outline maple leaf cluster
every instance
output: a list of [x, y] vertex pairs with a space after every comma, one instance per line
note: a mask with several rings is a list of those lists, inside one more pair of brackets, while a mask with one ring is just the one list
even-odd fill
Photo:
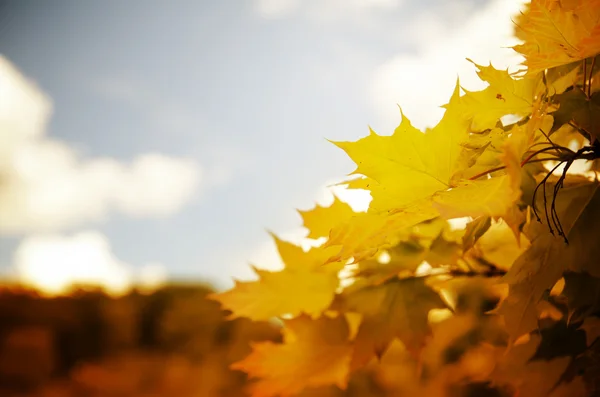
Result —
[[[523, 43], [513, 48], [524, 56], [524, 69], [516, 73], [475, 64], [478, 75], [489, 86], [473, 93], [457, 85], [437, 126], [421, 132], [404, 116], [391, 136], [372, 132], [355, 142], [335, 142], [358, 166], [346, 184], [349, 189], [366, 189], [372, 197], [368, 211], [357, 212], [336, 197], [332, 205], [300, 212], [311, 239], [327, 240], [308, 251], [273, 236], [285, 267], [275, 272], [256, 269], [258, 281], [237, 282], [233, 289], [213, 296], [233, 317], [279, 321], [282, 327], [283, 343], [265, 342], [254, 344], [252, 353], [232, 367], [248, 373], [253, 397], [304, 395], [313, 396], [363, 395], [368, 396], [420, 395], [433, 396], [583, 396], [600, 394], [600, 221], [600, 192], [597, 179], [600, 153], [600, 77], [595, 63], [600, 52], [600, 0], [534, 0], [515, 21], [517, 36]], [[455, 227], [457, 217], [469, 220], [464, 228]]]

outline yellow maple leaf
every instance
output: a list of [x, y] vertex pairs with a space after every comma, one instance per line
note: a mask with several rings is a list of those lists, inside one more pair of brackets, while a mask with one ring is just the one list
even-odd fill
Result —
[[284, 336], [284, 344], [279, 344], [268, 342], [256, 343], [252, 345], [253, 350], [251, 354], [241, 361], [233, 364], [232, 368], [244, 371], [252, 378], [260, 379], [251, 385], [252, 397], [291, 396], [308, 387], [315, 387], [333, 384], [343, 389], [346, 387], [353, 348], [350, 340], [351, 336], [351, 328], [343, 316], [333, 318], [323, 317], [313, 320], [305, 316], [285, 321]]
[[396, 245], [406, 229], [419, 223], [437, 217], [438, 213], [428, 201], [422, 204], [390, 214], [370, 212], [362, 213], [339, 225], [332, 229], [328, 240], [324, 247], [338, 247], [337, 255], [330, 257], [329, 262], [343, 261], [352, 257], [354, 263], [371, 257], [381, 250]]
[[321, 237], [328, 237], [331, 229], [335, 226], [347, 220], [356, 214], [348, 204], [340, 200], [334, 194], [334, 201], [330, 206], [326, 207], [317, 205], [312, 210], [304, 211], [298, 211], [303, 219], [303, 226], [309, 230], [308, 238], [317, 239]]
[[520, 196], [520, 192], [515, 192], [510, 189], [510, 180], [505, 174], [497, 177], [480, 180], [465, 180], [453, 189], [436, 193], [433, 197], [433, 205], [438, 211], [440, 215], [446, 218], [454, 218], [470, 216], [475, 217], [486, 215], [498, 216], [504, 214]]
[[528, 74], [535, 74], [543, 70], [567, 64], [600, 54], [600, 0], [578, 0], [572, 1], [567, 4], [558, 0], [532, 0], [528, 9], [517, 22], [516, 35], [525, 42], [513, 48], [524, 56]]
[[477, 132], [494, 128], [502, 117], [506, 115], [513, 115], [521, 117], [531, 113], [536, 92], [543, 88], [540, 85], [541, 77], [536, 79], [515, 79], [505, 70], [498, 70], [490, 66], [481, 66], [471, 61], [478, 69], [477, 75], [490, 85], [483, 90], [473, 92], [465, 90], [465, 95], [460, 97], [460, 107], [462, 115], [471, 121], [471, 130]]
[[359, 326], [355, 341], [355, 350], [353, 356], [353, 367], [359, 367], [365, 364], [376, 355], [381, 356], [395, 337], [401, 340], [408, 349], [417, 350], [421, 348], [429, 332], [428, 317], [429, 310], [436, 308], [446, 308], [446, 304], [442, 300], [438, 294], [425, 284], [423, 279], [416, 278], [404, 279], [393, 278], [380, 286], [371, 286], [355, 288], [351, 287], [344, 293], [342, 306], [347, 310], [361, 314], [363, 319]]
[[305, 252], [299, 246], [280, 240], [274, 236], [279, 253], [285, 265], [284, 269], [276, 272], [254, 269], [260, 280], [255, 281], [236, 281], [233, 288], [225, 292], [211, 295], [211, 299], [219, 301], [223, 308], [232, 312], [229, 318], [246, 317], [256, 321], [267, 320], [275, 316], [290, 315], [295, 316], [305, 313], [314, 317], [318, 316], [332, 303], [339, 281], [337, 274], [341, 268], [340, 264], [331, 263], [323, 265], [336, 250], [317, 247]]
[[525, 236], [521, 235], [516, 240], [510, 226], [503, 220], [498, 222], [493, 222], [490, 227], [479, 239], [475, 245], [475, 254], [483, 259], [487, 262], [492, 264], [501, 269], [509, 269], [517, 258], [529, 247], [529, 241]]
[[402, 121], [391, 136], [380, 136], [371, 129], [369, 135], [355, 142], [333, 142], [344, 151], [358, 165], [353, 174], [360, 174], [373, 181], [369, 186], [373, 200], [370, 206], [370, 210], [382, 211], [407, 206], [421, 199], [429, 197], [435, 192], [449, 188], [450, 177], [456, 170], [458, 158], [462, 149], [461, 145], [468, 137], [467, 126], [453, 104], [457, 102], [459, 97], [459, 88], [458, 83], [443, 118], [437, 126], [425, 133], [415, 128], [402, 113]]
[[[366, 177], [355, 182], [353, 187], [361, 187], [370, 191], [372, 199], [368, 213], [355, 216], [331, 229], [327, 246], [341, 245], [339, 254], [330, 259], [337, 261], [352, 258], [357, 262], [375, 255], [379, 250], [388, 248], [398, 242], [398, 235], [404, 229], [441, 215], [446, 218], [488, 216], [500, 216], [508, 212], [520, 196], [520, 192], [509, 189], [511, 181], [505, 174], [488, 179], [470, 180], [455, 177], [474, 162], [467, 161], [464, 152], [464, 143], [469, 138], [468, 125], [472, 120], [464, 116], [458, 86], [446, 107], [446, 113], [438, 125], [424, 133], [413, 127], [403, 115], [400, 125], [391, 136], [380, 136], [371, 131], [370, 135], [356, 142], [336, 142], [355, 162], [358, 166], [355, 172]], [[484, 69], [491, 83], [497, 80], [492, 70]]]

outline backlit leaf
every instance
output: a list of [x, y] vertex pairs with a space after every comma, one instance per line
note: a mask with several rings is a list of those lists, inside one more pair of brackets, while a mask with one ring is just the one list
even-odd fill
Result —
[[537, 328], [536, 305], [545, 293], [561, 278], [564, 271], [568, 270], [581, 271], [585, 270], [599, 272], [594, 260], [600, 253], [600, 247], [592, 242], [596, 233], [590, 231], [598, 228], [593, 219], [598, 219], [597, 213], [600, 209], [600, 195], [597, 182], [589, 182], [562, 189], [557, 201], [557, 212], [565, 233], [571, 242], [568, 246], [550, 233], [545, 224], [534, 224], [530, 229], [535, 232], [531, 245], [515, 262], [503, 280], [509, 284], [509, 295], [501, 307], [501, 311], [505, 317], [509, 333], [514, 338]]
[[534, 74], [545, 69], [557, 67], [600, 54], [600, 0], [582, 0], [572, 1], [566, 5], [557, 0], [532, 0], [528, 11], [517, 22], [516, 32], [519, 37], [524, 40], [524, 44], [513, 47], [519, 52], [524, 55], [529, 74]]
[[330, 230], [335, 226], [346, 221], [356, 214], [348, 204], [340, 200], [334, 195], [334, 202], [328, 207], [324, 207], [317, 205], [314, 209], [306, 211], [299, 211], [300, 214], [303, 220], [303, 226], [309, 230], [308, 238], [316, 239], [322, 237], [329, 237]]
[[524, 116], [532, 112], [536, 91], [539, 90], [540, 79], [517, 79], [511, 76], [507, 71], [497, 70], [491, 66], [483, 66], [473, 63], [478, 69], [478, 76], [489, 85], [486, 89], [474, 92], [466, 91], [465, 95], [459, 100], [463, 116], [471, 121], [471, 130], [476, 132], [494, 128], [502, 117], [506, 115]]
[[411, 279], [403, 280], [395, 278], [388, 281], [381, 286], [375, 287], [353, 288], [343, 295], [343, 306], [345, 310], [358, 313], [363, 316], [363, 320], [359, 327], [355, 342], [356, 348], [354, 361], [364, 364], [373, 356], [383, 354], [393, 339], [398, 337], [409, 349], [417, 349], [421, 347], [428, 333], [429, 327], [427, 319], [429, 310], [436, 308], [445, 308], [446, 306], [437, 293], [427, 286], [422, 279]]
[[343, 316], [332, 318], [324, 317], [314, 320], [304, 316], [285, 321], [284, 343], [280, 344], [269, 342], [255, 343], [251, 354], [241, 361], [234, 364], [232, 368], [244, 371], [252, 378], [259, 378], [251, 386], [252, 397], [291, 396], [308, 387], [315, 387], [329, 385], [335, 385], [341, 388], [345, 388], [349, 374], [352, 351], [349, 326]]
[[273, 272], [264, 270], [254, 269], [260, 279], [256, 281], [236, 281], [235, 285], [231, 290], [210, 296], [222, 304], [223, 308], [232, 311], [230, 318], [247, 317], [256, 321], [267, 320], [273, 317], [287, 315], [297, 316], [304, 313], [317, 318], [328, 307], [332, 301], [339, 283], [338, 273], [341, 268], [339, 264], [331, 263], [327, 265], [322, 265], [335, 251], [319, 248], [314, 248], [307, 252], [303, 252], [302, 248], [275, 238], [282, 259], [285, 265], [284, 270]]

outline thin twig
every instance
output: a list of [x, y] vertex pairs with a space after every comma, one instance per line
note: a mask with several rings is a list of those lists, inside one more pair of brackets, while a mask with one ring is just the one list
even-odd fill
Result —
[[586, 88], [587, 76], [587, 59], [584, 59], [583, 62], [583, 83], [582, 90], [584, 93], [585, 95], [587, 92]]
[[490, 173], [502, 170], [506, 168], [506, 166], [499, 166], [485, 171], [469, 178], [469, 180], [474, 180], [486, 175]]
[[[506, 270], [501, 269], [494, 266], [493, 267], [483, 271], [479, 272], [472, 270], [467, 271], [458, 269], [451, 269], [447, 271], [443, 272], [437, 272], [433, 271], [429, 273], [414, 275], [403, 277], [398, 277], [395, 279], [402, 281], [407, 280], [424, 278], [438, 276], [470, 277], [485, 277], [489, 278], [496, 277], [501, 277], [506, 274]], [[394, 278], [388, 281], [393, 282]]]
[[529, 155], [526, 159], [521, 162], [521, 166], [522, 166], [528, 163], [535, 156], [542, 153], [553, 150], [559, 151], [559, 149], [562, 150], [567, 150], [571, 152], [572, 152], [570, 149], [561, 147], [562, 146], [553, 146], [551, 147], [547, 147], [536, 151]]
[[[560, 161], [542, 180], [536, 187], [534, 190], [532, 198], [532, 208], [538, 222], [541, 222], [541, 219], [537, 211], [536, 204], [536, 198], [537, 192], [540, 186], [540, 185], [544, 185], [544, 191], [545, 189], [545, 184], [548, 179], [553, 173], [563, 162], [564, 161]], [[544, 206], [546, 210], [546, 200], [545, 191], [544, 193]], [[549, 225], [549, 221], [547, 213], [546, 214], [548, 223]], [[551, 232], [552, 234], [552, 229]]]
[[593, 71], [595, 64], [595, 63], [596, 57], [592, 58], [592, 62], [590, 72], [590, 76], [588, 84], [588, 98], [591, 98], [591, 90], [593, 75]]

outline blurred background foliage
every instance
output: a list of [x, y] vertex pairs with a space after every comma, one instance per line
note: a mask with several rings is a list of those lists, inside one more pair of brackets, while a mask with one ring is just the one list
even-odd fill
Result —
[[23, 396], [239, 396], [244, 394], [245, 375], [241, 372], [229, 370], [228, 365], [249, 353], [251, 341], [280, 340], [279, 331], [276, 325], [239, 320], [228, 321], [216, 302], [207, 300], [206, 295], [213, 291], [204, 285], [170, 284], [148, 295], [135, 291], [120, 297], [111, 297], [99, 290], [78, 290], [67, 296], [46, 298], [31, 290], [16, 286], [3, 286], [0, 292], [0, 396]]
[[[280, 324], [239, 319], [227, 320], [228, 313], [220, 309], [219, 304], [206, 298], [213, 290], [207, 284], [171, 283], [149, 294], [135, 289], [119, 297], [108, 295], [99, 289], [77, 288], [68, 295], [47, 297], [19, 285], [0, 286], [0, 397], [219, 397], [248, 396], [249, 381], [244, 373], [229, 369], [229, 365], [249, 354], [252, 342], [265, 341], [281, 342]], [[419, 376], [426, 373], [440, 380], [440, 388], [449, 378], [476, 371], [495, 362], [493, 355], [479, 348], [482, 337], [490, 343], [498, 333], [497, 315], [483, 313], [482, 308], [496, 303], [496, 299], [481, 288], [458, 288], [460, 317], [435, 319], [433, 340], [424, 360], [419, 365], [399, 341], [394, 342], [383, 356], [352, 375], [346, 390], [330, 387], [304, 390], [300, 397], [413, 396], [421, 381], [432, 382]], [[511, 389], [502, 394], [483, 382], [464, 384], [465, 389], [456, 390], [456, 396], [511, 396]]]

